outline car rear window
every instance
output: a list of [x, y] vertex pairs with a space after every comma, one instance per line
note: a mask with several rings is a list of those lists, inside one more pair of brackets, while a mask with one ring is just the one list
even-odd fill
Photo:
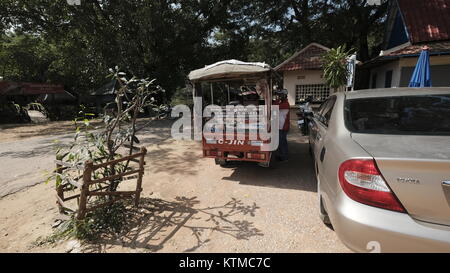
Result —
[[382, 134], [426, 135], [450, 135], [450, 94], [448, 95], [435, 95], [405, 96], [372, 98], [350, 99], [345, 102], [345, 120], [347, 128], [351, 131], [357, 133]]

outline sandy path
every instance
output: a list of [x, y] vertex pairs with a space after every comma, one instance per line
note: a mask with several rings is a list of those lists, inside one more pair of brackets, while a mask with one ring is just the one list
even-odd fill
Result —
[[[52, 122], [44, 124], [10, 125], [4, 125], [0, 126], [0, 157], [2, 164], [0, 164], [0, 172], [2, 175], [0, 178], [0, 198], [9, 194], [14, 193], [24, 188], [38, 184], [46, 180], [47, 174], [54, 169], [55, 153], [58, 147], [68, 144], [73, 138], [75, 128], [72, 122], [67, 121], [61, 122]], [[91, 122], [92, 126], [97, 126], [103, 124], [98, 119]], [[138, 122], [143, 123], [147, 120], [143, 119]], [[147, 127], [142, 133], [147, 134]]]
[[[65, 135], [71, 132], [75, 132], [75, 127], [72, 121], [59, 121], [55, 122], [51, 122], [35, 124], [8, 124], [0, 125], [0, 144], [2, 143], [23, 140], [27, 140], [31, 138], [45, 138], [49, 136], [58, 135]], [[96, 126], [102, 124], [101, 120], [94, 120], [91, 125]]]
[[[105, 252], [279, 252], [349, 252], [333, 231], [321, 223], [317, 213], [316, 185], [305, 139], [297, 136], [293, 131], [290, 136], [291, 158], [289, 162], [281, 164], [272, 169], [264, 169], [251, 164], [242, 164], [224, 168], [215, 165], [213, 160], [201, 158], [200, 143], [175, 141], [169, 137], [169, 124], [163, 122], [154, 129], [148, 129], [142, 140], [148, 148], [147, 167], [143, 185], [144, 189], [142, 210], [146, 212], [145, 216], [132, 232], [122, 237], [103, 241], [93, 245], [84, 245], [84, 251]], [[32, 247], [32, 243], [40, 236], [45, 236], [51, 234], [51, 225], [57, 214], [55, 203], [53, 185], [40, 184], [0, 199], [0, 252], [63, 252], [67, 242], [61, 242], [53, 246]]]

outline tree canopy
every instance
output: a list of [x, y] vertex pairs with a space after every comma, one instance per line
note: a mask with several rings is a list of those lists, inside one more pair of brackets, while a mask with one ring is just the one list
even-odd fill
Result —
[[200, 0], [81, 0], [81, 5], [70, 5], [65, 1], [29, 0], [2, 0], [0, 4], [0, 75], [6, 80], [36, 81], [65, 84], [67, 90], [82, 94], [102, 86], [106, 81], [107, 68], [118, 66], [128, 73], [144, 78], [157, 78], [159, 84], [166, 89], [169, 97], [178, 88], [185, 86], [186, 76], [189, 71], [220, 60], [233, 58], [245, 61], [265, 61], [274, 67], [290, 55], [312, 42], [321, 43], [329, 47], [346, 46], [357, 50], [359, 60], [365, 61], [375, 55], [382, 40], [383, 23], [388, 3], [377, 6], [369, 6], [366, 0], [278, 0], [257, 1], [227, 0], [222, 1]]

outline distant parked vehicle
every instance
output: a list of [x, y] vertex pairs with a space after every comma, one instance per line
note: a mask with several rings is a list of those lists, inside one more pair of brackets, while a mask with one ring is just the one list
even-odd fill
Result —
[[339, 237], [350, 249], [360, 252], [371, 250], [385, 252], [450, 252], [450, 88], [399, 88], [370, 90], [335, 94], [326, 100], [312, 119], [309, 139], [314, 159], [318, 185], [320, 216], [325, 223], [331, 224]]
[[299, 129], [303, 135], [308, 135], [309, 133], [309, 122], [311, 118], [312, 118], [314, 113], [312, 108], [310, 104], [312, 101], [312, 97], [308, 97], [303, 103], [299, 105], [299, 109], [297, 112]]
[[26, 106], [26, 107], [28, 115], [33, 123], [40, 123], [49, 121], [48, 117], [48, 113], [44, 106], [42, 104], [38, 103], [31, 103]]

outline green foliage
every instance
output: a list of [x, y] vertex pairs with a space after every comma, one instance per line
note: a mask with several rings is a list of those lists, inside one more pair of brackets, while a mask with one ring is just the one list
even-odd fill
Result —
[[336, 90], [343, 86], [347, 83], [348, 72], [347, 67], [347, 60], [353, 52], [352, 50], [347, 50], [345, 46], [341, 46], [332, 49], [325, 54], [324, 54], [323, 58], [324, 66], [323, 64], [324, 73], [324, 77], [328, 85], [332, 88]]
[[[33, 0], [29, 1], [8, 1], [2, 5], [9, 7], [9, 15], [13, 20], [14, 31], [37, 35], [55, 48], [58, 55], [47, 65], [49, 74], [45, 80], [63, 83], [73, 88], [69, 91], [86, 92], [96, 88], [102, 84], [106, 75], [104, 71], [109, 67], [119, 66], [129, 73], [141, 78], [158, 78], [159, 82], [171, 93], [179, 86], [184, 86], [184, 77], [188, 71], [201, 65], [203, 60], [207, 60], [208, 53], [205, 49], [205, 40], [211, 29], [221, 17], [213, 16], [223, 12], [219, 6], [207, 1], [85, 1], [79, 6], [70, 6], [64, 1], [52, 1]], [[164, 96], [159, 100], [165, 100]]]
[[30, 118], [25, 108], [13, 102], [4, 100], [0, 95], [0, 123], [15, 123], [30, 122]]
[[[365, 61], [378, 54], [377, 47], [383, 41], [384, 22], [389, 1], [382, 1], [382, 5], [369, 5], [366, 0], [293, 0], [270, 0], [266, 1], [253, 1], [255, 17], [255, 32], [261, 33], [265, 40], [273, 35], [279, 43], [278, 50], [291, 54], [312, 42], [317, 42], [329, 47], [345, 44], [349, 48], [355, 48], [358, 53], [358, 60]], [[271, 54], [279, 54], [275, 51]]]
[[185, 87], [187, 88], [178, 88], [172, 97], [170, 105], [172, 106], [181, 105], [193, 106], [192, 89]]
[[232, 58], [251, 61], [264, 61], [274, 67], [296, 51], [313, 42], [318, 42], [330, 47], [343, 44], [358, 51], [358, 60], [365, 61], [375, 55], [383, 35], [383, 24], [388, 4], [385, 0], [381, 6], [369, 6], [366, 0], [320, 0], [214, 1], [210, 0], [114, 1], [109, 0], [85, 1], [79, 6], [70, 6], [64, 1], [51, 1], [37, 0], [21, 1], [5, 0], [0, 2], [0, 75], [4, 74], [6, 80], [29, 80], [64, 84], [70, 92], [85, 94], [104, 84], [107, 68], [118, 65], [126, 72], [141, 78], [157, 78], [159, 82], [168, 92], [154, 98], [161, 102], [169, 101], [176, 90], [185, 86], [186, 75], [192, 70], [220, 60]]
[[59, 224], [51, 235], [44, 238], [38, 238], [34, 243], [35, 246], [40, 246], [46, 244], [53, 244], [61, 240], [71, 239], [71, 238], [80, 240], [82, 242], [93, 242], [104, 237], [110, 237], [118, 235], [127, 230], [127, 221], [132, 218], [135, 212], [130, 202], [116, 202], [109, 206], [87, 213], [85, 219], [79, 220], [73, 216]]
[[6, 80], [15, 81], [60, 83], [65, 85], [68, 90], [77, 93], [82, 93], [96, 87], [104, 81], [106, 68], [101, 65], [101, 62], [95, 65], [91, 62], [96, 61], [85, 57], [90, 56], [83, 47], [77, 42], [55, 42], [42, 35], [30, 34], [18, 32], [13, 34], [3, 35], [0, 39], [0, 75]]
[[[73, 142], [67, 147], [61, 148], [57, 150], [57, 159], [63, 162], [69, 168], [60, 173], [54, 172], [46, 179], [49, 181], [55, 179], [58, 185], [62, 183], [70, 186], [80, 178], [83, 170], [84, 165], [87, 161], [91, 161], [97, 164], [116, 159], [121, 156], [117, 151], [127, 142], [134, 146], [134, 143], [138, 143], [136, 123], [138, 116], [148, 107], [160, 109], [154, 97], [165, 91], [162, 88], [155, 84], [155, 80], [133, 78], [127, 79], [125, 73], [119, 71], [118, 66], [114, 69], [110, 69], [110, 77], [116, 79], [119, 83], [119, 87], [116, 91], [114, 103], [105, 107], [105, 112], [103, 116], [104, 125], [99, 128], [93, 128], [90, 121], [96, 115], [85, 112], [86, 108], [82, 105], [78, 116], [73, 120], [75, 127], [75, 132]], [[122, 164], [117, 164], [110, 168], [103, 168], [96, 170], [93, 175], [94, 179], [108, 176], [125, 171], [128, 167], [129, 161]], [[111, 190], [115, 190], [119, 181], [114, 181], [109, 185]], [[129, 155], [133, 152], [129, 147]]]
[[[72, 189], [76, 188], [70, 184], [73, 182], [78, 183], [82, 175], [84, 165], [86, 161], [101, 162], [108, 156], [107, 149], [105, 143], [104, 137], [100, 134], [94, 132], [95, 128], [91, 125], [91, 118], [95, 115], [85, 112], [85, 107], [81, 105], [81, 109], [76, 118], [74, 118], [73, 122], [75, 130], [72, 142], [67, 146], [62, 146], [57, 149], [56, 154], [56, 158], [71, 167], [60, 173], [56, 169], [48, 175], [45, 182], [56, 181], [55, 185], [56, 187], [62, 184], [67, 184]], [[102, 175], [101, 173], [95, 174], [95, 176], [107, 175], [109, 170], [105, 170]]]
[[[78, 116], [73, 121], [76, 129], [72, 143], [67, 147], [62, 147], [57, 150], [57, 157], [59, 164], [67, 168], [59, 172], [55, 169], [45, 182], [55, 181], [57, 187], [63, 185], [74, 191], [76, 184], [80, 184], [85, 164], [88, 160], [98, 164], [116, 159], [122, 156], [118, 151], [126, 143], [131, 144], [127, 153], [132, 154], [134, 143], [140, 143], [136, 135], [139, 129], [136, 125], [138, 115], [148, 107], [159, 109], [162, 108], [156, 102], [154, 97], [164, 91], [161, 87], [155, 84], [155, 80], [133, 78], [129, 79], [124, 72], [120, 72], [118, 67], [110, 70], [110, 77], [118, 81], [120, 87], [116, 90], [114, 103], [106, 108], [103, 116], [104, 126], [93, 129], [91, 121], [94, 114], [86, 112], [86, 108], [82, 105]], [[82, 221], [76, 219], [76, 211], [70, 211], [71, 219], [64, 222], [58, 230], [51, 236], [41, 241], [40, 243], [53, 242], [62, 238], [73, 237], [83, 240], [94, 240], [102, 233], [119, 233], [126, 222], [127, 213], [125, 205], [115, 203], [102, 209], [94, 210]], [[130, 170], [130, 160], [94, 170], [92, 175], [93, 179], [97, 179], [125, 172]], [[107, 191], [116, 191], [121, 181], [120, 179], [112, 179], [96, 185], [96, 187], [107, 187]], [[89, 198], [89, 205], [103, 204], [110, 197], [98, 196]]]
[[41, 38], [30, 35], [16, 35], [12, 34], [7, 36], [5, 35], [1, 38], [0, 57], [0, 61], [1, 65], [0, 72], [4, 79], [13, 80], [36, 81], [40, 81], [45, 78], [48, 67], [54, 57], [55, 53], [49, 45], [45, 44]]

